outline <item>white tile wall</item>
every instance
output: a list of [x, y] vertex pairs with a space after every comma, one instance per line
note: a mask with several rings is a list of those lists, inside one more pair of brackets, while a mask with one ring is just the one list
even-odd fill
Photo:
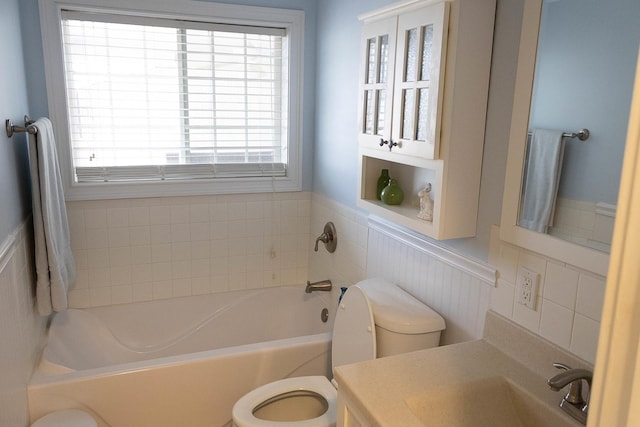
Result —
[[40, 317], [35, 306], [34, 292], [35, 284], [31, 244], [31, 223], [27, 222], [21, 226], [3, 242], [0, 242], [0, 335], [2, 339], [0, 352], [0, 426], [29, 426], [29, 416], [26, 389], [44, 338], [45, 318]]
[[[354, 284], [366, 277], [366, 259], [368, 239], [367, 216], [361, 213], [346, 207], [320, 195], [314, 193], [312, 197], [309, 249], [310, 280], [314, 281], [318, 280], [329, 279], [336, 285], [342, 286]], [[316, 239], [322, 232], [325, 224], [330, 221], [334, 223], [338, 240], [336, 251], [332, 254], [328, 253], [320, 241], [318, 253], [313, 251]]]
[[73, 250], [78, 270], [78, 281], [69, 296], [70, 307], [80, 308], [269, 286], [304, 283], [307, 279], [309, 267], [308, 249], [311, 208], [311, 193], [287, 193], [157, 198], [72, 202], [67, 204]]
[[614, 205], [563, 198], [558, 198], [554, 218], [554, 225], [550, 228], [549, 233], [560, 238], [577, 243], [584, 246], [588, 246], [599, 250], [610, 251], [616, 208]]
[[[594, 364], [599, 333], [600, 319], [603, 303], [606, 278], [579, 269], [575, 267], [500, 241], [498, 227], [493, 227], [491, 239], [490, 263], [496, 266], [499, 272], [498, 283], [491, 296], [491, 308], [536, 333]], [[523, 266], [540, 274], [537, 302], [535, 310], [531, 310], [517, 303], [516, 292], [516, 280], [518, 268]]]

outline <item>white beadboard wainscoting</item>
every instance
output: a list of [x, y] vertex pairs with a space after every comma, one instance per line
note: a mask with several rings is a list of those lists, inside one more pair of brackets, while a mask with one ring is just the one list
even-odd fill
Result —
[[0, 406], [0, 426], [29, 426], [29, 415], [27, 397], [27, 385], [32, 373], [43, 342], [46, 318], [39, 316], [35, 307], [35, 272], [33, 263], [32, 234], [31, 221], [25, 221], [0, 244], [0, 334], [2, 341], [0, 348]]
[[422, 236], [371, 216], [369, 220], [368, 253], [367, 258], [367, 277], [381, 277], [400, 286], [443, 316], [446, 322], [446, 329], [443, 334], [441, 344], [451, 344], [482, 338], [485, 316], [490, 304], [492, 290], [495, 285], [496, 270], [484, 263], [460, 255], [433, 243]]

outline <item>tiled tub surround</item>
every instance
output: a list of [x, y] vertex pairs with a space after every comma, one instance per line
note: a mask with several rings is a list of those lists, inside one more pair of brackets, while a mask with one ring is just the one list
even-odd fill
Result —
[[73, 250], [78, 270], [76, 287], [69, 294], [70, 307], [81, 308], [263, 287], [304, 283], [308, 278], [309, 230], [311, 197], [309, 192], [129, 199], [67, 202]]
[[[490, 263], [498, 268], [499, 274], [497, 285], [491, 296], [491, 308], [497, 312], [591, 363], [595, 361], [604, 295], [606, 278], [579, 269], [575, 267], [500, 241], [498, 227], [493, 226], [492, 233], [490, 255]], [[516, 296], [518, 270], [522, 266], [540, 275], [534, 311], [518, 303]]]

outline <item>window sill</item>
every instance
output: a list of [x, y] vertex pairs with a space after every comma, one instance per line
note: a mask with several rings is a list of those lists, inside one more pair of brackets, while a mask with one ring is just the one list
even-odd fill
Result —
[[195, 180], [172, 182], [118, 183], [111, 182], [102, 184], [75, 184], [68, 186], [65, 192], [65, 200], [70, 201], [116, 199], [179, 196], [189, 196], [227, 194], [238, 194], [284, 192], [294, 192], [302, 190], [300, 177], [270, 178], [259, 177], [261, 178], [226, 178]]

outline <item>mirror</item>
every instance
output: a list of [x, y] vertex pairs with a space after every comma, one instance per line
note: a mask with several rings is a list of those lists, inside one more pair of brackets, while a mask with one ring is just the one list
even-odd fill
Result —
[[[595, 174], [598, 170], [603, 172], [596, 180], [616, 183], [614, 189], [603, 190], [610, 196], [615, 192], [615, 196], [603, 200], [616, 200], [621, 163], [605, 166], [603, 157], [588, 162], [580, 158], [589, 150], [602, 145], [605, 153], [612, 137], [609, 130], [603, 130], [600, 118], [565, 118], [561, 124], [533, 123], [542, 117], [536, 105], [531, 108], [532, 98], [535, 104], [545, 95], [541, 94], [542, 86], [537, 83], [535, 97], [533, 88], [539, 34], [543, 5], [543, 0], [523, 0], [524, 8], [516, 75], [500, 231], [500, 238], [505, 241], [577, 267], [603, 276], [607, 275], [609, 256], [606, 252], [553, 235], [537, 232], [518, 226], [524, 169], [526, 157], [530, 115], [534, 126], [573, 132], [580, 128], [590, 128], [592, 136], [586, 142], [565, 141], [565, 145], [577, 145], [567, 150], [566, 157], [576, 152], [578, 168], [587, 174]], [[616, 132], [621, 133], [623, 146], [626, 140], [629, 98], [632, 90], [633, 70], [627, 87], [617, 87], [616, 75], [606, 75], [606, 70], [616, 69], [624, 64], [609, 64], [609, 56], [597, 52], [594, 46], [584, 39], [570, 40], [565, 44], [582, 54], [570, 53], [571, 60], [563, 60], [565, 53], [556, 52], [561, 65], [554, 65], [550, 74], [567, 74], [576, 81], [580, 80], [579, 73], [584, 70], [597, 71], [605, 70], [604, 80], [593, 82], [580, 94], [571, 93], [568, 98], [583, 104], [595, 106], [596, 115], [603, 115], [612, 108], [608, 103], [615, 101], [627, 104], [623, 120]], [[604, 46], [608, 50], [618, 50], [627, 49], [626, 63], [635, 64], [638, 52], [639, 31], [636, 27], [640, 12], [637, 0], [613, 0], [609, 2], [570, 0], [547, 0], [545, 7], [552, 8], [574, 6], [573, 15], [563, 24], [567, 26], [576, 21], [579, 28], [596, 33], [600, 30], [601, 37], [616, 37], [623, 31], [636, 31], [635, 36], [628, 36], [610, 41]], [[591, 18], [576, 19], [586, 13], [585, 7], [597, 3], [604, 3], [603, 9]], [[612, 14], [622, 18], [620, 23], [612, 23]], [[552, 102], [558, 100], [559, 96], [551, 92]], [[586, 185], [583, 190], [588, 193], [591, 189]]]
[[[636, 0], [610, 0], [606, 2], [577, 0], [544, 0], [542, 5], [528, 131], [518, 225], [540, 232], [544, 232], [562, 239], [608, 253], [610, 249], [622, 161], [624, 151], [640, 34], [640, 3]], [[589, 129], [590, 135], [582, 142], [576, 134], [583, 128]]]

